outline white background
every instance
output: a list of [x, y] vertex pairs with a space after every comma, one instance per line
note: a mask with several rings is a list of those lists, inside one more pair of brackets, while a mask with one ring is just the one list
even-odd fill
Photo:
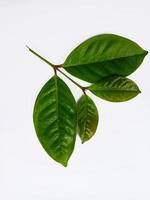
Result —
[[[101, 100], [90, 94], [90, 95], [97, 104], [100, 115], [100, 119], [98, 129], [95, 136], [89, 142], [82, 145], [78, 137], [76, 144], [75, 150], [70, 160], [67, 168], [65, 168], [51, 159], [42, 148], [36, 136], [33, 125], [32, 118], [33, 107], [36, 96], [43, 85], [53, 74], [53, 72], [50, 67], [31, 54], [24, 46], [28, 45], [55, 64], [59, 64], [63, 62], [70, 51], [77, 45], [84, 40], [94, 35], [102, 33], [112, 33], [121, 35], [129, 38], [137, 42], [146, 50], [150, 51], [150, 29], [149, 25], [150, 15], [150, 5], [149, 0], [128, 0], [124, 1], [118, 0], [59, 0], [23, 0], [0, 0], [0, 199], [5, 200], [89, 200], [133, 200], [150, 199], [150, 113], [150, 67], [149, 54], [145, 59], [142, 65], [135, 73], [130, 76], [139, 86], [143, 93], [134, 99], [128, 102], [115, 104]], [[63, 77], [72, 90], [76, 99], [81, 95], [81, 91], [74, 85]], [[78, 80], [82, 85], [86, 84]]]

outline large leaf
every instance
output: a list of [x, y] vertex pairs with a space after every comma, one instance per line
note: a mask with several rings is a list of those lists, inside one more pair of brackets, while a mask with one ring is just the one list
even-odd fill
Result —
[[101, 34], [103, 35], [98, 35], [91, 38], [82, 43], [71, 52], [64, 63], [64, 67], [66, 71], [75, 76], [85, 81], [93, 83], [99, 81], [101, 78], [113, 75], [127, 76], [134, 72], [142, 62], [145, 56], [148, 52], [142, 49], [139, 45], [132, 41], [126, 38], [119, 36], [111, 34]]
[[41, 144], [48, 154], [56, 161], [60, 163], [66, 167], [68, 160], [71, 155], [74, 148], [76, 133], [77, 119], [76, 104], [75, 100], [70, 90], [66, 84], [57, 76], [53, 76], [44, 86], [41, 90], [36, 100], [34, 111], [34, 123], [37, 135]]
[[108, 101], [115, 102], [120, 102], [127, 101], [133, 98], [139, 94], [141, 92], [136, 84], [136, 83], [129, 79], [124, 77], [112, 76], [114, 77], [107, 77], [102, 79], [97, 83], [92, 85], [88, 88], [92, 93], [101, 98]]
[[98, 112], [95, 104], [89, 96], [85, 95], [84, 95], [78, 100], [77, 107], [78, 119], [78, 123], [79, 135], [82, 141], [82, 143], [86, 142], [88, 140], [95, 134], [98, 123]]

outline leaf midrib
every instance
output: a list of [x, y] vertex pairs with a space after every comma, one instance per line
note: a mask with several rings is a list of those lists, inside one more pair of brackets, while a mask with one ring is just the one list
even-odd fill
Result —
[[88, 102], [87, 104], [88, 100], [88, 98], [85, 94], [85, 100], [86, 110], [85, 108], [86, 112], [86, 119], [84, 125], [84, 129], [83, 140], [84, 142], [84, 138], [87, 132], [88, 132], [87, 127], [88, 122], [87, 124], [88, 115], [89, 111], [88, 113]]
[[[55, 85], [56, 91], [55, 95], [56, 99], [56, 108], [57, 118], [57, 122], [58, 132], [61, 133], [60, 131], [59, 120], [59, 110], [58, 101], [59, 103], [58, 96], [58, 78], [59, 77], [55, 76]], [[59, 135], [58, 142], [59, 140], [59, 144], [58, 144], [61, 151], [62, 153], [63, 151], [62, 150], [62, 146], [60, 145], [61, 143], [60, 138], [63, 138], [59, 136], [61, 135]]]
[[147, 51], [145, 51], [142, 53], [137, 54], [124, 57], [120, 57], [112, 58], [107, 60], [103, 60], [98, 62], [93, 62], [95, 61], [88, 63], [83, 63], [69, 64], [65, 64], [64, 62], [63, 66], [66, 67], [72, 67], [82, 65], [84, 66], [85, 65], [99, 64], [104, 63], [110, 61], [119, 60], [120, 59], [134, 57], [136, 56], [147, 55]]
[[126, 92], [140, 92], [140, 90], [131, 90], [125, 89], [121, 90], [118, 88], [114, 88], [112, 89], [91, 89], [91, 91], [102, 91], [111, 92], [115, 91]]
[[83, 130], [83, 136], [82, 140], [84, 141], [85, 133], [86, 135], [86, 131], [87, 117], [87, 111], [88, 113], [87, 108], [87, 99], [85, 95], [85, 107], [86, 119], [84, 125], [84, 130], [83, 128], [84, 132]]

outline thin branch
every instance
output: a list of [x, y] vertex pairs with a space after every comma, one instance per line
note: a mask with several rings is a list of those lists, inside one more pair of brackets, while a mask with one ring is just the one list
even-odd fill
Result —
[[86, 91], [87, 87], [84, 87], [82, 86], [72, 79], [59, 69], [60, 68], [64, 67], [61, 65], [55, 65], [51, 63], [37, 53], [30, 48], [31, 47], [26, 46], [29, 50], [31, 52], [46, 63], [51, 66], [54, 70], [54, 71], [56, 75], [57, 70], [58, 71], [66, 77], [77, 86], [82, 90], [85, 95], [85, 89]]
[[55, 65], [51, 63], [44, 58], [34, 51], [29, 47], [26, 45], [26, 46], [30, 52], [31, 52], [42, 60], [49, 65], [54, 68], [55, 66]]
[[83, 91], [85, 91], [85, 88], [72, 79], [67, 75], [59, 69], [56, 70], [58, 71], [66, 77], [77, 86]]

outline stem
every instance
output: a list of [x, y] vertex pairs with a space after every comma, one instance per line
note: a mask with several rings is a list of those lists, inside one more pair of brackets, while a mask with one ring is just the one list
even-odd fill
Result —
[[51, 63], [37, 53], [30, 48], [31, 47], [26, 46], [29, 50], [31, 52], [46, 63], [51, 66], [54, 70], [54, 71], [56, 75], [57, 70], [58, 71], [66, 77], [77, 86], [82, 90], [85, 95], [85, 89], [86, 91], [87, 87], [84, 87], [82, 86], [72, 79], [59, 69], [60, 67], [61, 69], [62, 65], [55, 65]]
[[76, 82], [72, 79], [59, 69], [56, 70], [58, 71], [66, 77], [77, 86], [85, 93], [85, 89], [87, 89]]
[[54, 68], [55, 66], [55, 65], [51, 63], [44, 58], [34, 51], [29, 47], [26, 45], [26, 46], [29, 50], [31, 52], [42, 60], [49, 65]]
[[54, 67], [53, 70], [54, 68], [54, 74], [57, 75], [57, 71]]

